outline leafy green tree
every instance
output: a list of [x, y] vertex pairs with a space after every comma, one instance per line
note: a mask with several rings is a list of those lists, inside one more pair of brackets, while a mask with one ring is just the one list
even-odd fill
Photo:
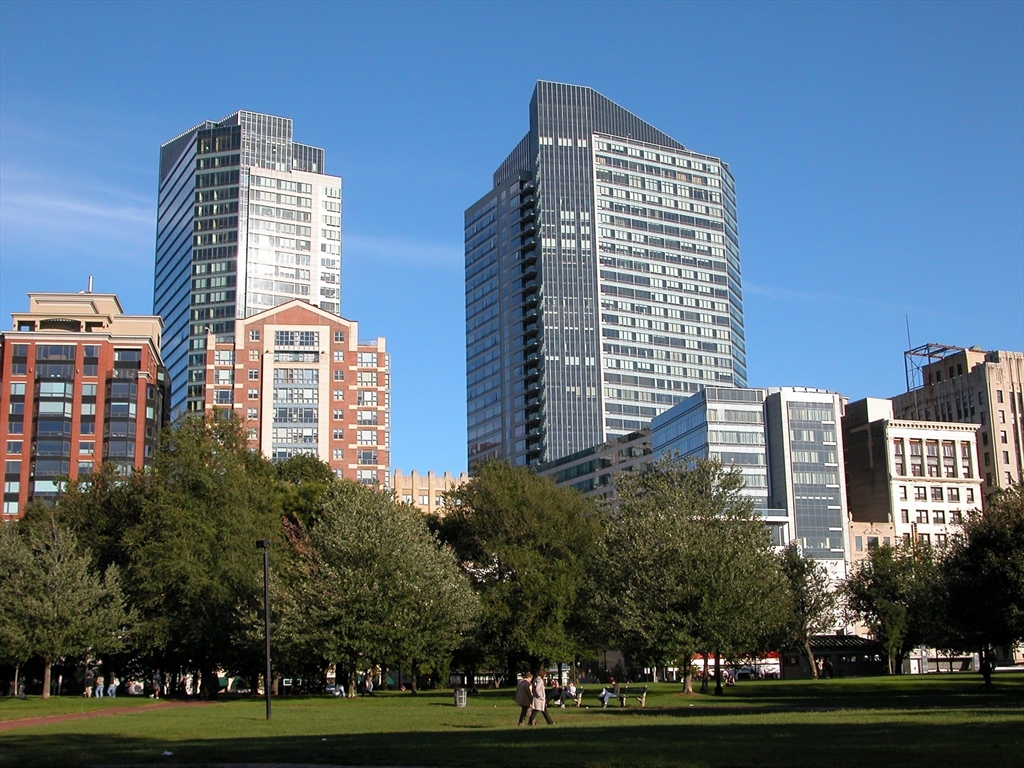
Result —
[[[773, 552], [768, 531], [754, 513], [752, 500], [741, 492], [744, 486], [741, 473], [714, 460], [665, 459], [645, 471], [623, 474], [616, 481], [621, 502], [618, 510], [608, 516], [605, 543], [608, 561], [615, 567], [604, 570], [603, 611], [616, 639], [634, 658], [656, 663], [682, 658], [684, 670], [684, 689], [691, 693], [690, 660], [696, 651], [736, 654], [755, 650], [779, 629], [788, 600], [785, 585]], [[720, 670], [716, 670], [716, 693], [721, 693]]]
[[901, 670], [904, 657], [909, 650], [923, 643], [937, 644], [936, 617], [939, 573], [935, 550], [928, 546], [911, 545], [895, 547], [884, 546], [871, 550], [869, 556], [847, 580], [842, 590], [849, 614], [864, 623], [881, 644], [886, 655], [890, 674], [895, 674]]
[[396, 502], [391, 493], [369, 488], [350, 482], [340, 482], [328, 491], [313, 529], [294, 528], [290, 541], [296, 553], [296, 565], [280, 589], [286, 607], [280, 619], [280, 635], [286, 644], [299, 645], [327, 661], [345, 661], [348, 672], [349, 695], [353, 695], [358, 661], [424, 659], [448, 653], [457, 646], [474, 618], [478, 601], [449, 548], [440, 546], [418, 510]]
[[963, 537], [955, 537], [941, 566], [945, 603], [943, 614], [951, 635], [949, 646], [983, 652], [994, 645], [1008, 647], [1024, 639], [1024, 492], [1018, 483], [991, 495], [984, 510], [969, 513], [963, 527]]
[[789, 610], [786, 622], [787, 640], [800, 648], [808, 662], [814, 678], [818, 679], [818, 671], [810, 644], [811, 636], [822, 633], [831, 628], [835, 622], [838, 597], [836, 592], [832, 587], [826, 570], [822, 564], [803, 556], [795, 544], [791, 544], [780, 554], [780, 564], [787, 581], [790, 593]]
[[325, 495], [337, 482], [333, 472], [328, 465], [315, 456], [304, 454], [299, 454], [277, 464], [276, 468], [283, 496], [281, 503], [282, 509], [307, 528], [314, 526], [317, 513], [322, 506]]
[[14, 666], [14, 690], [18, 691], [19, 668], [35, 654], [31, 639], [33, 618], [25, 598], [34, 594], [39, 588], [39, 572], [29, 543], [18, 529], [19, 524], [0, 524], [0, 662]]
[[503, 462], [485, 463], [473, 478], [447, 496], [446, 516], [436, 522], [442, 540], [451, 545], [480, 596], [482, 607], [474, 638], [463, 657], [470, 663], [487, 663], [505, 667], [512, 682], [521, 664], [534, 667], [551, 661], [574, 658], [580, 648], [581, 636], [575, 632], [582, 606], [580, 602], [587, 577], [586, 561], [600, 538], [600, 524], [594, 504], [573, 490], [560, 488], [527, 468], [514, 468]]
[[217, 668], [247, 672], [260, 666], [261, 646], [250, 641], [252, 627], [259, 624], [262, 602], [262, 582], [255, 540], [264, 539], [283, 543], [279, 487], [273, 464], [248, 448], [243, 426], [237, 418], [218, 414], [210, 417], [188, 416], [163, 433], [163, 444], [137, 490], [138, 518], [122, 535], [130, 594], [141, 615], [138, 634], [140, 649], [175, 664], [201, 671], [203, 694], [213, 697], [217, 692]]
[[99, 654], [119, 650], [134, 618], [125, 605], [116, 566], [112, 566], [102, 575], [95, 571], [91, 554], [79, 545], [76, 535], [51, 516], [49, 529], [27, 528], [21, 536], [13, 524], [5, 525], [3, 569], [15, 577], [4, 588], [4, 604], [18, 623], [18, 653], [29, 649], [32, 655], [41, 657], [44, 663], [43, 698], [49, 698], [52, 663], [63, 657], [84, 655], [87, 651]]

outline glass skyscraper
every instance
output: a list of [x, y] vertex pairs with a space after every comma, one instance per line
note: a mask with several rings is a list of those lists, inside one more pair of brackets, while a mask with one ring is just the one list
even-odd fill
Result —
[[164, 357], [172, 382], [172, 409], [203, 410], [207, 333], [230, 341], [235, 321], [298, 297], [334, 314], [340, 314], [341, 272], [341, 178], [324, 174], [324, 149], [293, 142], [293, 120], [240, 110], [219, 121], [205, 121], [161, 145], [153, 312], [164, 319]]
[[539, 81], [530, 104], [530, 130], [493, 175], [493, 189], [465, 212], [468, 444], [470, 464], [496, 456], [524, 466], [550, 461], [649, 426], [652, 418], [704, 386], [746, 386], [744, 331], [734, 183], [727, 164], [715, 157], [694, 152], [590, 88]]

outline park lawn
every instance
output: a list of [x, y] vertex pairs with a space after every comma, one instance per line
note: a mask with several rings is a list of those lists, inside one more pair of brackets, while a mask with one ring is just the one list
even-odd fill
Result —
[[7, 697], [0, 698], [0, 721], [5, 721], [54, 715], [75, 714], [117, 707], [153, 705], [154, 701], [144, 696], [120, 696], [112, 699], [108, 697], [94, 698], [85, 698], [80, 695], [74, 696], [61, 695], [45, 699], [39, 696], [32, 696], [22, 699]]
[[451, 692], [428, 692], [419, 696], [391, 693], [364, 699], [299, 698], [275, 700], [272, 721], [266, 723], [263, 702], [236, 700], [98, 717], [9, 731], [0, 735], [0, 760], [5, 765], [172, 764], [274, 762], [346, 765], [480, 766], [518, 768], [526, 764], [560, 766], [798, 766], [840, 768], [863, 765], [940, 766], [1022, 766], [1024, 749], [1024, 676], [998, 681], [993, 692], [981, 692], [977, 676], [933, 675], [920, 677], [741, 683], [722, 697], [681, 697], [676, 684], [653, 685], [646, 710], [635, 706], [601, 710], [588, 686], [589, 708], [552, 709], [556, 726], [516, 727], [518, 712], [509, 690], [481, 692], [465, 709], [452, 707]]

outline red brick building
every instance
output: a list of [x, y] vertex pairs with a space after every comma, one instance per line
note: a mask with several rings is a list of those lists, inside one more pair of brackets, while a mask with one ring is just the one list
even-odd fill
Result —
[[383, 337], [360, 342], [357, 323], [296, 299], [236, 322], [233, 341], [210, 334], [207, 338], [205, 390], [205, 408], [231, 408], [246, 424], [250, 446], [276, 461], [300, 454], [314, 455], [330, 465], [338, 476], [373, 485], [387, 486], [390, 457], [390, 360]]
[[12, 313], [14, 329], [0, 334], [0, 450], [4, 467], [3, 520], [19, 518], [30, 501], [52, 501], [61, 480], [91, 473], [106, 461], [112, 463], [125, 473], [146, 465], [157, 448], [161, 426], [167, 421], [169, 380], [160, 355], [162, 323], [160, 317], [125, 315], [116, 295], [87, 293], [31, 293], [28, 313]]

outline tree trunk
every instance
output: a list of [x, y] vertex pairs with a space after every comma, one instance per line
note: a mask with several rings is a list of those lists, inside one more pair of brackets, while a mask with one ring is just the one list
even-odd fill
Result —
[[348, 682], [348, 698], [356, 698], [356, 672], [357, 656], [353, 652], [349, 657]]
[[809, 663], [812, 676], [813, 679], [819, 679], [819, 675], [815, 660], [809, 641], [809, 637], [805, 636], [803, 640], [803, 645], [806, 658]]
[[683, 659], [683, 695], [693, 695], [692, 678], [692, 656], [689, 654], [684, 654]]
[[419, 693], [418, 684], [418, 672], [419, 662], [415, 659], [411, 659], [411, 681], [410, 686], [411, 694], [415, 695]]
[[[16, 663], [14, 666], [13, 695], [17, 697], [18, 691], [19, 675], [20, 667], [20, 663]], [[49, 690], [48, 687], [44, 689], [44, 698], [48, 697]]]
[[[52, 667], [52, 663], [50, 657], [44, 657], [43, 691], [42, 696], [45, 700], [50, 698], [50, 688]], [[16, 680], [15, 694], [17, 695], [18, 690], [17, 685], [17, 678]]]
[[709, 655], [706, 650], [703, 654], [703, 671], [700, 689], [700, 693], [704, 694], [708, 693], [709, 662]]
[[715, 656], [715, 676], [716, 682], [714, 695], [719, 696], [723, 695], [721, 661], [721, 653], [716, 651]]

